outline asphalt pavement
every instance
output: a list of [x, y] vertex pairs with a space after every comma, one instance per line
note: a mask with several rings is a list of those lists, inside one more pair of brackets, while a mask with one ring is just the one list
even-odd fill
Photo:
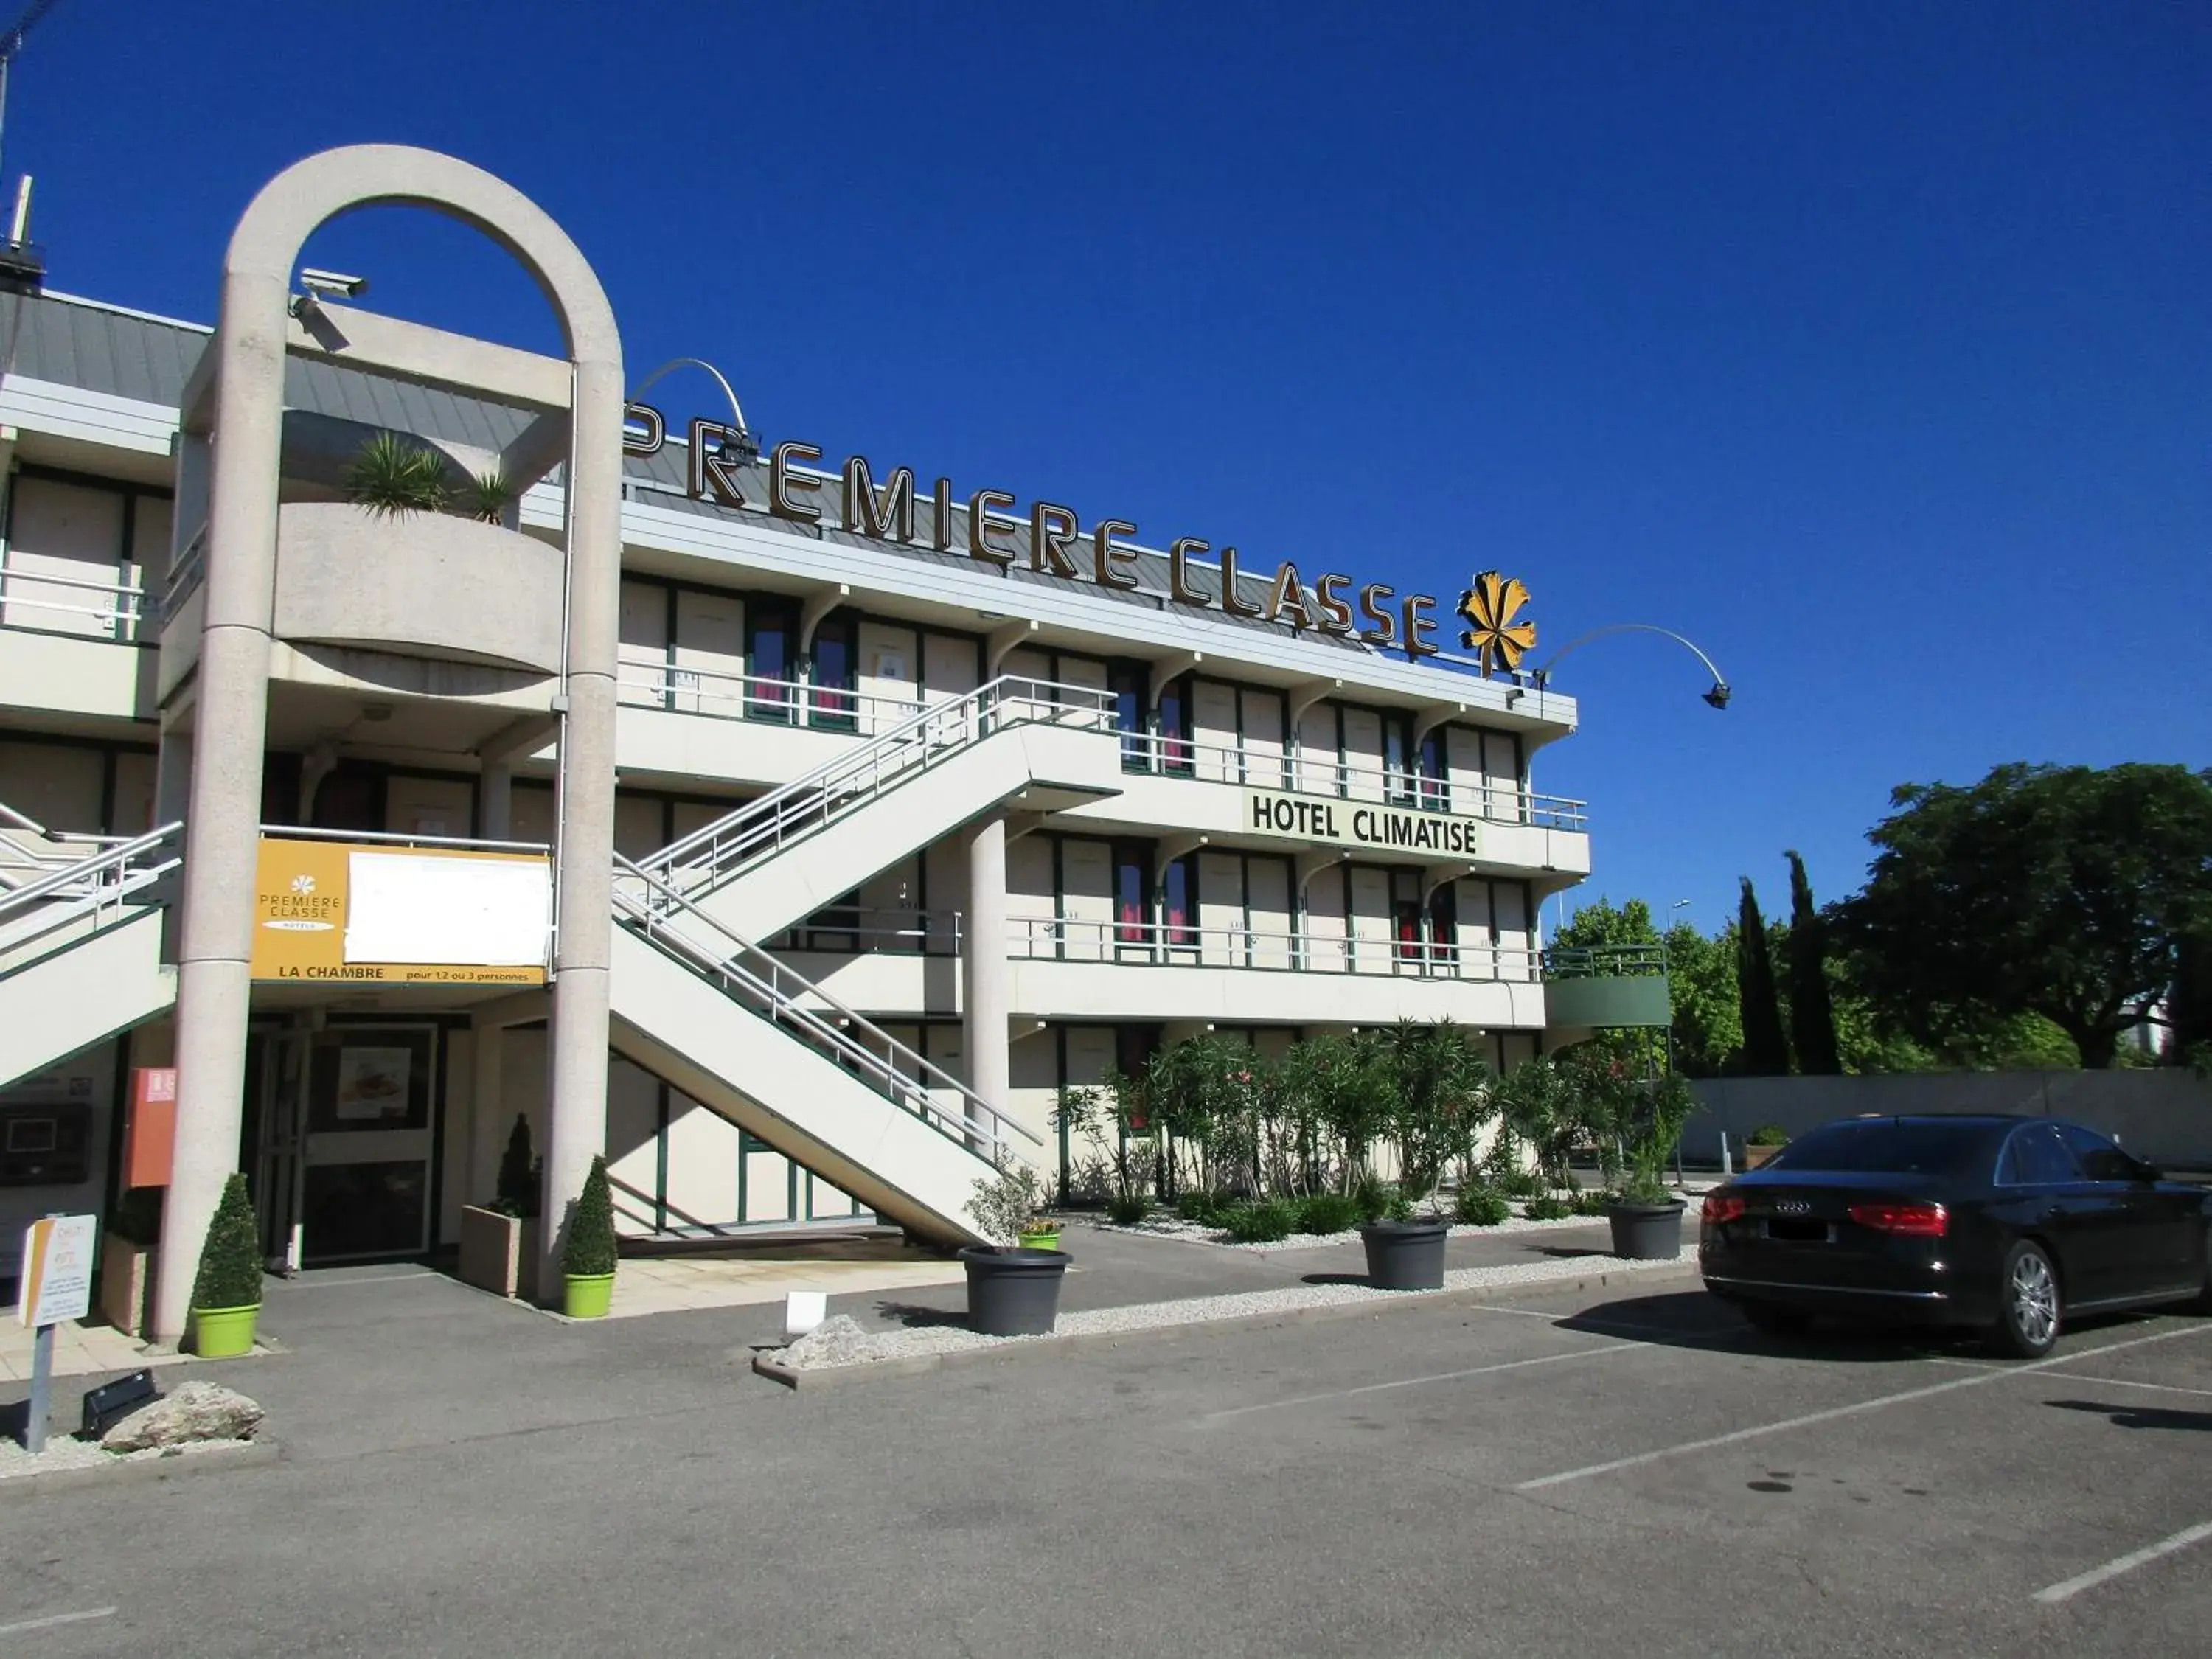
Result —
[[2195, 1655], [2212, 1645], [2212, 1321], [2174, 1317], [2110, 1320], [2068, 1334], [2050, 1362], [2000, 1365], [1968, 1346], [1845, 1335], [1792, 1344], [1755, 1334], [1690, 1284], [1617, 1297], [1406, 1305], [1360, 1319], [1153, 1335], [1116, 1348], [1030, 1349], [973, 1367], [794, 1395], [748, 1375], [755, 1310], [567, 1327], [422, 1273], [372, 1270], [277, 1288], [268, 1315], [289, 1353], [206, 1371], [262, 1399], [286, 1455], [266, 1466], [0, 1499], [0, 1653], [43, 1659], [111, 1655], [739, 1655], [1216, 1656], [1390, 1655]]

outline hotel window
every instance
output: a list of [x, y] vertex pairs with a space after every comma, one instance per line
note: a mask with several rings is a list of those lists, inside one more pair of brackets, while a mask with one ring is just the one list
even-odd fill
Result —
[[812, 643], [810, 682], [810, 724], [821, 728], [851, 731], [857, 726], [857, 705], [855, 696], [856, 623], [850, 614], [842, 614], [826, 619], [817, 629]]
[[1190, 678], [1187, 675], [1172, 681], [1160, 690], [1156, 726], [1163, 773], [1188, 776], [1195, 774], [1195, 757], [1193, 744]]
[[1411, 715], [1392, 714], [1382, 718], [1382, 759], [1386, 779], [1386, 799], [1393, 805], [1411, 805], [1415, 803], [1412, 763]]
[[1116, 944], [1141, 945], [1148, 942], [1148, 897], [1150, 860], [1146, 848], [1133, 843], [1116, 846], [1114, 897]]
[[791, 723], [795, 714], [795, 691], [791, 683], [796, 663], [796, 617], [790, 607], [770, 601], [755, 600], [746, 605], [747, 717]]
[[1419, 745], [1417, 757], [1417, 805], [1426, 811], [1449, 811], [1450, 802], [1445, 728], [1438, 726], [1425, 736]]
[[1427, 909], [1431, 960], [1439, 968], [1455, 969], [1457, 962], [1456, 927], [1456, 884], [1444, 881], [1431, 894]]
[[1147, 680], [1147, 671], [1141, 665], [1116, 664], [1109, 670], [1109, 688], [1113, 697], [1115, 728], [1121, 735], [1122, 767], [1127, 771], [1150, 770], [1145, 714]]
[[1195, 948], [1200, 941], [1197, 925], [1198, 885], [1194, 856], [1186, 855], [1170, 861], [1164, 869], [1162, 884], [1161, 920], [1163, 942], [1170, 948]]
[[1424, 957], [1423, 930], [1423, 908], [1419, 893], [1420, 876], [1417, 871], [1396, 870], [1391, 872], [1391, 913], [1395, 956], [1400, 963], [1419, 963]]

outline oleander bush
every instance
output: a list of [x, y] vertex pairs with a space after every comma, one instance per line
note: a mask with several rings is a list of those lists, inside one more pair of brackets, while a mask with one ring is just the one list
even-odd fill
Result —
[[1294, 1200], [1297, 1216], [1297, 1231], [1309, 1235], [1326, 1236], [1351, 1230], [1359, 1220], [1358, 1207], [1349, 1196], [1334, 1192], [1309, 1194]]
[[1566, 1218], [1575, 1212], [1570, 1200], [1553, 1194], [1547, 1194], [1529, 1200], [1525, 1204], [1523, 1212], [1528, 1219], [1546, 1221]]
[[1143, 1223], [1152, 1212], [1153, 1205], [1151, 1198], [1141, 1195], [1125, 1195], [1117, 1194], [1109, 1197], [1106, 1206], [1109, 1219], [1117, 1224], [1132, 1226]]
[[1222, 1218], [1223, 1230], [1232, 1242], [1248, 1243], [1274, 1242], [1289, 1237], [1297, 1226], [1298, 1217], [1292, 1206], [1283, 1200], [1271, 1200], [1233, 1206]]
[[1570, 1200], [1573, 1213], [1582, 1216], [1605, 1216], [1613, 1202], [1613, 1195], [1605, 1190], [1594, 1188], [1576, 1192]]
[[1478, 1226], [1496, 1226], [1509, 1219], [1511, 1212], [1509, 1201], [1504, 1194], [1490, 1187], [1462, 1187], [1456, 1196], [1455, 1212], [1460, 1222]]

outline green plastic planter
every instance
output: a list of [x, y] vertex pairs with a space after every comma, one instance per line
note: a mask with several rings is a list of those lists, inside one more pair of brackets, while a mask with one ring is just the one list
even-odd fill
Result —
[[605, 1317], [609, 1312], [616, 1274], [611, 1273], [599, 1275], [565, 1275], [563, 1311], [569, 1318], [591, 1319]]
[[1025, 1231], [1018, 1235], [1019, 1248], [1057, 1251], [1060, 1247], [1060, 1232], [1059, 1228], [1054, 1227]]
[[192, 1309], [192, 1351], [203, 1358], [218, 1358], [244, 1356], [252, 1352], [259, 1304], [225, 1309]]

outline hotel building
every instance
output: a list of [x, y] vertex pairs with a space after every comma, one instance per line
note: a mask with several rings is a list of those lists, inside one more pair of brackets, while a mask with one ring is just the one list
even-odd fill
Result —
[[[484, 1201], [518, 1115], [544, 1158], [547, 1213], [559, 1217], [603, 1151], [624, 1234], [642, 1240], [883, 1221], [937, 1241], [969, 1236], [965, 1202], [992, 1157], [1018, 1156], [1064, 1182], [1082, 1161], [1054, 1118], [1057, 1094], [1199, 1030], [1276, 1048], [1304, 1033], [1449, 1017], [1506, 1067], [1592, 1022], [1541, 964], [1540, 906], [1590, 869], [1585, 809], [1535, 787], [1541, 750], [1575, 729], [1574, 702], [1466, 658], [1453, 605], [1390, 592], [1391, 572], [1306, 574], [1093, 514], [794, 441], [758, 454], [729, 422], [629, 401], [614, 320], [581, 255], [538, 209], [473, 167], [422, 151], [368, 146], [309, 158], [264, 189], [233, 239], [215, 328], [21, 285], [0, 301], [0, 1250], [28, 1216], [112, 1203], [132, 1081], [174, 1066], [175, 1144], [155, 1324], [179, 1330], [196, 1249], [225, 1173], [249, 1174], [271, 1255], [319, 1262], [433, 1254], [455, 1243], [463, 1205]], [[295, 270], [301, 240], [324, 218], [363, 199], [413, 201], [487, 229], [532, 270], [559, 315], [570, 357], [548, 358], [379, 316]], [[436, 455], [465, 511], [379, 512], [359, 503], [363, 447], [388, 435]]]

